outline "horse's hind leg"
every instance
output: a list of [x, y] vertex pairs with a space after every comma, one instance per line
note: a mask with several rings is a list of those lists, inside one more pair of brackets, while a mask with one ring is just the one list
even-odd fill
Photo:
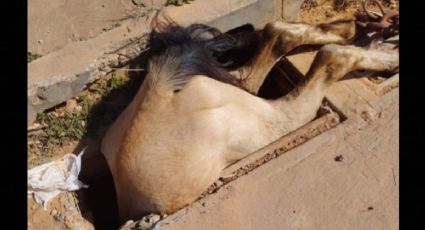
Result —
[[241, 72], [242, 86], [250, 92], [256, 95], [261, 85], [276, 62], [283, 56], [295, 48], [302, 45], [322, 45], [331, 43], [340, 44], [346, 44], [355, 34], [355, 25], [353, 21], [337, 21], [320, 25], [294, 24], [277, 21], [272, 23], [268, 23], [263, 30], [259, 48], [249, 67], [244, 67]]
[[398, 50], [392, 49], [383, 50], [375, 49], [368, 49], [351, 46], [343, 46], [331, 44], [322, 47], [317, 54], [308, 72], [307, 72], [305, 81], [285, 96], [272, 102], [278, 108], [291, 118], [291, 129], [293, 130], [314, 119], [324, 97], [326, 89], [334, 83], [342, 78], [348, 73], [352, 71], [359, 70], [386, 71], [392, 71], [398, 68], [399, 62]]

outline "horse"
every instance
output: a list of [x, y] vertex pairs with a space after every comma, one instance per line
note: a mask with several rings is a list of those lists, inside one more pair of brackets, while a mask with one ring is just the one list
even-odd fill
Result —
[[[170, 20], [154, 23], [148, 42], [151, 54], [146, 77], [134, 98], [109, 128], [101, 143], [101, 150], [106, 159], [114, 180], [120, 217], [124, 220], [139, 218], [148, 213], [170, 214], [196, 200], [218, 178], [223, 169], [314, 119], [328, 88], [352, 71], [363, 70], [390, 72], [398, 69], [399, 61], [398, 49], [384, 48], [380, 45], [367, 47], [353, 46], [353, 41], [357, 36], [358, 30], [354, 20], [342, 20], [316, 25], [278, 21], [267, 23], [262, 30], [248, 30], [236, 36], [202, 24], [194, 24], [184, 27]], [[303, 81], [287, 94], [276, 99], [264, 99], [257, 95], [260, 87], [273, 66], [284, 56], [305, 45], [314, 45], [320, 47]]]

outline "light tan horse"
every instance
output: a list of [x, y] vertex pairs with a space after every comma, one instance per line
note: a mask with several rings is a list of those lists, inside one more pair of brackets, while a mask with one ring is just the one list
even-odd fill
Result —
[[[356, 34], [355, 21], [343, 21], [319, 25], [294, 24], [277, 21], [266, 25], [262, 31], [256, 54], [250, 61], [248, 66], [235, 71], [241, 75], [233, 76], [216, 62], [210, 51], [222, 48], [218, 34], [212, 29], [201, 25], [184, 28], [172, 24], [152, 32], [150, 46], [158, 50], [149, 62], [149, 72], [134, 99], [109, 129], [103, 140], [101, 148], [111, 170], [115, 184], [120, 215], [122, 219], [138, 218], [147, 213], [172, 213], [197, 199], [219, 176], [221, 171], [234, 162], [261, 148], [314, 119], [323, 99], [326, 89], [351, 71], [364, 69], [380, 71], [391, 71], [399, 66], [398, 50], [390, 49], [368, 49], [347, 45]], [[306, 80], [285, 96], [274, 100], [268, 100], [255, 96], [270, 70], [278, 60], [290, 51], [304, 44], [323, 45], [318, 52], [306, 76]]]

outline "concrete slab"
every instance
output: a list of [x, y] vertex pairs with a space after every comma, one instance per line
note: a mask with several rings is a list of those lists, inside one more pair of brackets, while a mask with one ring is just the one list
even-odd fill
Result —
[[123, 1], [107, 0], [94, 0], [90, 1], [80, 0], [73, 1], [59, 0], [33, 0], [28, 2], [28, 50], [37, 53], [44, 55], [58, 50], [70, 43], [74, 43], [96, 37], [103, 32], [115, 26], [118, 26], [121, 18], [127, 17], [133, 4], [128, 0]]

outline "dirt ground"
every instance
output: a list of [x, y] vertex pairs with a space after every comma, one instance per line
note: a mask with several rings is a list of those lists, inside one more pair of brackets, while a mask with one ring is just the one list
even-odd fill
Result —
[[48, 204], [47, 210], [45, 210], [38, 204], [32, 199], [28, 199], [28, 229], [88, 229], [94, 229], [92, 224], [87, 220], [90, 220], [91, 216], [87, 215], [83, 217], [81, 213], [75, 193], [63, 192], [58, 195], [53, 201]]
[[[330, 20], [334, 20], [343, 19], [353, 18], [354, 12], [361, 8], [362, 0], [307, 0], [303, 4], [302, 9], [300, 12], [300, 18], [303, 22], [312, 24], [316, 24], [326, 22]], [[392, 8], [398, 8], [399, 0], [383, 0], [383, 5]], [[377, 6], [371, 5], [369, 9], [379, 12]]]
[[[144, 12], [153, 6], [164, 4], [165, 0], [145, 1], [147, 6], [142, 8], [135, 3], [139, 1], [123, 0], [119, 1], [109, 0], [101, 0], [87, 1], [81, 0], [71, 2], [63, 0], [48, 1], [44, 0], [28, 1], [30, 25], [28, 31], [29, 51], [43, 55], [53, 52], [70, 43], [82, 41], [96, 36], [116, 26], [123, 20], [131, 20], [136, 17], [142, 17]], [[116, 82], [110, 76], [94, 83], [71, 102], [60, 105], [44, 113], [59, 119], [69, 112], [87, 116], [92, 110], [92, 120], [98, 120], [95, 125], [86, 124], [87, 120], [77, 120], [80, 125], [73, 126], [87, 131], [84, 135], [76, 135], [46, 134], [47, 128], [30, 131], [28, 135], [28, 168], [62, 157], [65, 153], [78, 152], [86, 143], [98, 143], [103, 134], [108, 126], [131, 99], [131, 95], [135, 93], [143, 78], [143, 73], [127, 73], [122, 71], [118, 73], [120, 80], [117, 88], [112, 87]], [[100, 181], [91, 192], [64, 192], [50, 202], [46, 211], [29, 196], [28, 201], [28, 229], [94, 229], [94, 223], [99, 214], [93, 213], [93, 209], [109, 209], [114, 206], [105, 206], [100, 198], [96, 205], [87, 201], [96, 196], [93, 191], [104, 192], [104, 197], [113, 196], [115, 192], [106, 190], [114, 190], [110, 180], [105, 182]], [[359, 1], [310, 0], [305, 2], [300, 13], [301, 21], [314, 24], [349, 17], [359, 8]], [[115, 229], [114, 220], [102, 220], [95, 224], [100, 229]], [[91, 167], [96, 168], [106, 167], [105, 161], [94, 156]], [[112, 210], [104, 218], [114, 218], [116, 211]], [[335, 7], [335, 2], [344, 2], [344, 7]], [[55, 5], [45, 10], [45, 4]], [[41, 12], [50, 17], [40, 16]], [[52, 141], [56, 136], [59, 141]], [[129, 86], [122, 86], [130, 82]], [[135, 64], [129, 67], [136, 68]], [[91, 151], [96, 152], [96, 147]]]

